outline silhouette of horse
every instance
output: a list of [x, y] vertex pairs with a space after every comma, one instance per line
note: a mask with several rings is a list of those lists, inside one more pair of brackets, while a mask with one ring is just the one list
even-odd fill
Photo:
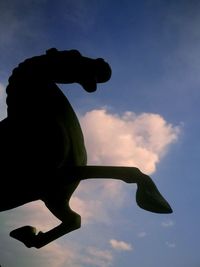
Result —
[[0, 152], [1, 175], [3, 179], [2, 188], [5, 194], [1, 194], [0, 211], [5, 211], [36, 200], [42, 200], [46, 206], [62, 223], [58, 226], [44, 233], [40, 232], [36, 233], [36, 228], [27, 225], [14, 230], [10, 233], [11, 237], [23, 242], [26, 246], [39, 248], [60, 237], [65, 234], [81, 227], [81, 217], [68, 206], [71, 196], [81, 180], [93, 178], [107, 178], [118, 179], [128, 183], [137, 183], [136, 202], [142, 208], [152, 212], [163, 213], [172, 213], [171, 207], [161, 195], [150, 177], [144, 174], [137, 168], [133, 167], [87, 166], [87, 158], [83, 135], [77, 118], [69, 102], [57, 85], [59, 83], [78, 83], [88, 92], [95, 92], [98, 83], [107, 82], [111, 76], [111, 67], [102, 59], [93, 59], [82, 56], [77, 50], [61, 51], [54, 48], [46, 50], [46, 54], [27, 59], [14, 69], [6, 89], [7, 95], [8, 116], [0, 122]]

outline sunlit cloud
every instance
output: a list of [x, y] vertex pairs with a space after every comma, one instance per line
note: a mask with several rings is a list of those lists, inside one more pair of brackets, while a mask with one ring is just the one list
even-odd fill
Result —
[[77, 256], [76, 255], [77, 251], [72, 247], [74, 246], [69, 247], [62, 245], [57, 242], [54, 242], [49, 245], [45, 246], [42, 250], [40, 256], [40, 261], [45, 263], [45, 266], [52, 267], [75, 266], [79, 266], [81, 265], [76, 265], [77, 260]]
[[119, 251], [129, 251], [133, 250], [133, 249], [132, 245], [123, 241], [119, 241], [114, 239], [111, 239], [109, 242], [112, 248]]
[[60, 222], [48, 209], [44, 204], [42, 201], [35, 201], [17, 208], [17, 213], [13, 210], [10, 211], [10, 214], [6, 224], [10, 229], [11, 225], [13, 227], [12, 231], [15, 228], [20, 227], [24, 225], [31, 225], [37, 228], [38, 231], [47, 231], [56, 225], [58, 225]]
[[172, 242], [167, 242], [164, 244], [166, 244], [168, 248], [175, 248], [176, 246], [176, 244]]
[[92, 193], [92, 197], [90, 193], [90, 199], [88, 198], [89, 197], [85, 198], [79, 196], [78, 192], [77, 192], [74, 197], [73, 195], [70, 203], [71, 208], [81, 215], [82, 221], [82, 225], [84, 225], [90, 223], [98, 222], [100, 223], [107, 224], [111, 223], [111, 218], [109, 215], [108, 209], [105, 206], [105, 199], [103, 200], [100, 196], [98, 200], [95, 200], [94, 194], [97, 194], [96, 190]]
[[103, 267], [108, 267], [113, 265], [113, 257], [112, 253], [108, 250], [102, 250], [94, 247], [90, 247], [86, 249], [87, 253], [82, 259], [82, 262], [85, 264], [92, 266]]
[[144, 113], [137, 115], [132, 112], [126, 112], [121, 115], [108, 113], [107, 109], [101, 109], [88, 112], [80, 119], [83, 130], [88, 154], [89, 164], [112, 165], [137, 166], [144, 172], [148, 174], [155, 172], [157, 165], [171, 144], [177, 140], [180, 128], [172, 125], [166, 121], [163, 117], [157, 114]]
[[141, 232], [139, 232], [138, 235], [139, 238], [143, 238], [147, 236], [147, 233], [143, 231]]
[[[70, 204], [71, 208], [80, 214], [82, 218], [82, 225], [94, 223], [102, 223], [108, 225], [112, 224], [112, 215], [113, 211], [118, 211], [128, 202], [128, 198], [127, 193], [125, 189], [125, 184], [116, 180], [91, 180], [87, 181], [83, 181], [77, 189], [70, 200]], [[135, 189], [133, 186], [133, 193]]]
[[163, 221], [161, 224], [162, 226], [168, 228], [174, 226], [174, 221], [170, 220], [166, 221]]

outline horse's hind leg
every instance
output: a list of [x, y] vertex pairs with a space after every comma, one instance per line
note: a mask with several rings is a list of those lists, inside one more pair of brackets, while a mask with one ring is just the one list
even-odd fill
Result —
[[14, 238], [24, 243], [28, 247], [33, 247], [40, 248], [44, 246], [62, 236], [81, 227], [81, 219], [80, 215], [71, 210], [69, 206], [69, 201], [72, 194], [80, 182], [78, 181], [68, 185], [68, 186], [57, 191], [53, 194], [48, 194], [48, 196], [43, 199], [47, 207], [58, 219], [62, 221], [62, 223], [56, 227], [44, 233], [40, 232], [36, 235], [36, 228], [30, 226], [26, 226], [16, 229], [9, 234]]
[[36, 234], [36, 228], [31, 226], [24, 226], [15, 230], [13, 230], [10, 234], [10, 236], [24, 243], [27, 247], [31, 247], [40, 248], [55, 240], [64, 235], [81, 227], [81, 218], [79, 214], [77, 214], [71, 210], [67, 213], [66, 214], [66, 221], [64, 221], [59, 225], [52, 229], [44, 233], [42, 232], [38, 232], [40, 233]]

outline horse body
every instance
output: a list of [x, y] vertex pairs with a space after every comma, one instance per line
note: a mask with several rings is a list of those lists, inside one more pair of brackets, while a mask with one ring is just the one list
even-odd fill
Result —
[[31, 226], [25, 226], [12, 231], [9, 235], [21, 241], [28, 247], [41, 247], [61, 236], [80, 227], [81, 223], [80, 215], [71, 210], [69, 203], [71, 196], [81, 180], [93, 178], [110, 178], [119, 179], [129, 183], [137, 183], [138, 187], [136, 199], [139, 206], [150, 211], [162, 213], [169, 213], [173, 211], [159, 192], [151, 179], [136, 168], [96, 166], [87, 166], [87, 156], [82, 131], [77, 117], [67, 98], [55, 83], [71, 83], [76, 82], [82, 85], [86, 91], [91, 92], [96, 91], [96, 83], [108, 81], [111, 75], [111, 70], [108, 64], [101, 59], [92, 59], [84, 57], [77, 51], [63, 51], [59, 52], [55, 49], [51, 49], [44, 55], [28, 59], [15, 68], [9, 80], [7, 92], [8, 117], [0, 122], [0, 141], [1, 153], [0, 157], [1, 169], [1, 174], [4, 180], [3, 186], [7, 194], [2, 196], [0, 200], [0, 211], [11, 209], [32, 201], [41, 199], [52, 213], [61, 221], [60, 225], [45, 233], [36, 234], [35, 228]]

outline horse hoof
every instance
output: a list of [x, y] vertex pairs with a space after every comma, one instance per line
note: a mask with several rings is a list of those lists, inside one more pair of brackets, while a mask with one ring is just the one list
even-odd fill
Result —
[[153, 183], [151, 184], [154, 185], [148, 188], [144, 186], [145, 187], [140, 187], [139, 185], [136, 194], [136, 201], [139, 207], [148, 211], [156, 213], [164, 214], [168, 214], [173, 212], [173, 211], [169, 204], [161, 194]]
[[36, 233], [36, 228], [31, 226], [24, 226], [10, 232], [10, 236], [22, 242], [29, 248], [34, 246], [35, 245]]

